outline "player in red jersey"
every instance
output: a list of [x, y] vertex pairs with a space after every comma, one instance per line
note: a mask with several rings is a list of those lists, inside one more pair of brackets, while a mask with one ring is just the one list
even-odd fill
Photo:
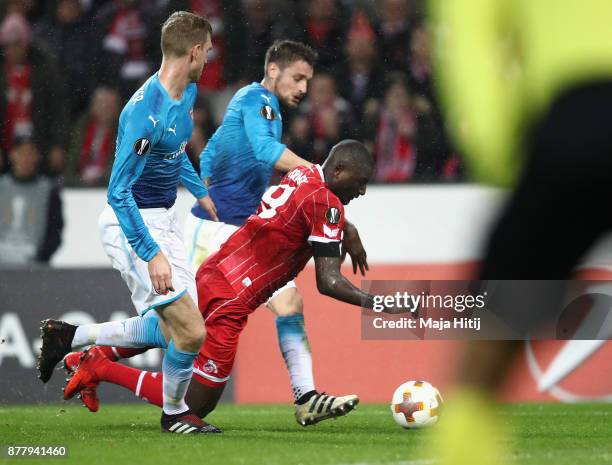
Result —
[[[346, 139], [333, 147], [325, 164], [298, 168], [288, 173], [278, 186], [271, 187], [263, 196], [259, 211], [231, 236], [225, 244], [200, 267], [196, 277], [200, 310], [205, 320], [207, 335], [195, 362], [193, 379], [185, 399], [191, 410], [204, 417], [215, 408], [231, 372], [240, 335], [250, 314], [279, 288], [295, 277], [314, 255], [317, 285], [321, 293], [350, 304], [372, 308], [373, 297], [351, 284], [340, 272], [341, 259], [340, 246], [344, 224], [344, 205], [365, 193], [367, 184], [373, 173], [373, 159], [362, 143]], [[64, 394], [67, 398], [104, 380], [127, 387], [156, 406], [161, 403], [162, 375], [138, 370], [111, 361], [98, 349], [93, 349], [83, 357]], [[344, 399], [319, 394], [310, 408], [336, 417], [353, 409], [358, 402], [358, 398]]]

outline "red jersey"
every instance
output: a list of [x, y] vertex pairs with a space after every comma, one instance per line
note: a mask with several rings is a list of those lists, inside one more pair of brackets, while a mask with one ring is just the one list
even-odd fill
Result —
[[296, 276], [302, 270], [313, 255], [311, 245], [312, 241], [325, 242], [340, 242], [344, 225], [344, 208], [337, 196], [330, 191], [324, 181], [323, 172], [318, 164], [309, 168], [303, 167], [297, 168], [288, 173], [279, 184], [268, 189], [263, 197], [257, 214], [252, 216], [223, 244], [218, 252], [209, 258], [202, 268], [214, 267], [222, 273], [241, 301], [253, 310], [266, 301], [274, 292]]

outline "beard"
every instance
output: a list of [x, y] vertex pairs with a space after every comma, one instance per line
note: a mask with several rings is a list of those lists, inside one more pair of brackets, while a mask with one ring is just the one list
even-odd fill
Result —
[[204, 70], [203, 66], [199, 71], [195, 70], [191, 71], [188, 76], [189, 80], [193, 83], [197, 83], [200, 79], [203, 73], [203, 68]]

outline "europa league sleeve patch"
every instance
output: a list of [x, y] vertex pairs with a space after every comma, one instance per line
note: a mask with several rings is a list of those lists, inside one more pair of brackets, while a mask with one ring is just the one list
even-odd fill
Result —
[[341, 214], [339, 209], [333, 207], [329, 207], [331, 208], [328, 208], [325, 215], [327, 220], [330, 224], [337, 224], [340, 222]]
[[151, 147], [151, 144], [149, 140], [145, 138], [141, 138], [136, 141], [133, 148], [135, 154], [141, 156], [146, 155], [149, 151]]
[[262, 116], [266, 119], [271, 121], [275, 119], [275, 113], [273, 108], [269, 105], [263, 105], [260, 112]]

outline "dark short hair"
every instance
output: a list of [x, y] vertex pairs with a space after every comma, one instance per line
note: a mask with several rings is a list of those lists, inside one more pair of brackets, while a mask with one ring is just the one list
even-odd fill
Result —
[[317, 52], [309, 46], [299, 42], [288, 40], [277, 40], [267, 50], [265, 58], [265, 68], [266, 70], [269, 63], [276, 63], [281, 69], [291, 64], [296, 61], [300, 60], [304, 61], [314, 68], [316, 62], [318, 58]]
[[182, 57], [188, 53], [191, 48], [196, 45], [205, 43], [212, 34], [212, 27], [209, 21], [203, 17], [186, 11], [179, 11], [173, 13], [163, 24], [161, 32], [161, 45], [162, 53], [166, 56]]
[[329, 154], [328, 159], [332, 159], [346, 161], [349, 165], [356, 166], [361, 166], [371, 168], [374, 166], [374, 160], [371, 154], [365, 145], [360, 141], [349, 139], [345, 139], [333, 146]]

